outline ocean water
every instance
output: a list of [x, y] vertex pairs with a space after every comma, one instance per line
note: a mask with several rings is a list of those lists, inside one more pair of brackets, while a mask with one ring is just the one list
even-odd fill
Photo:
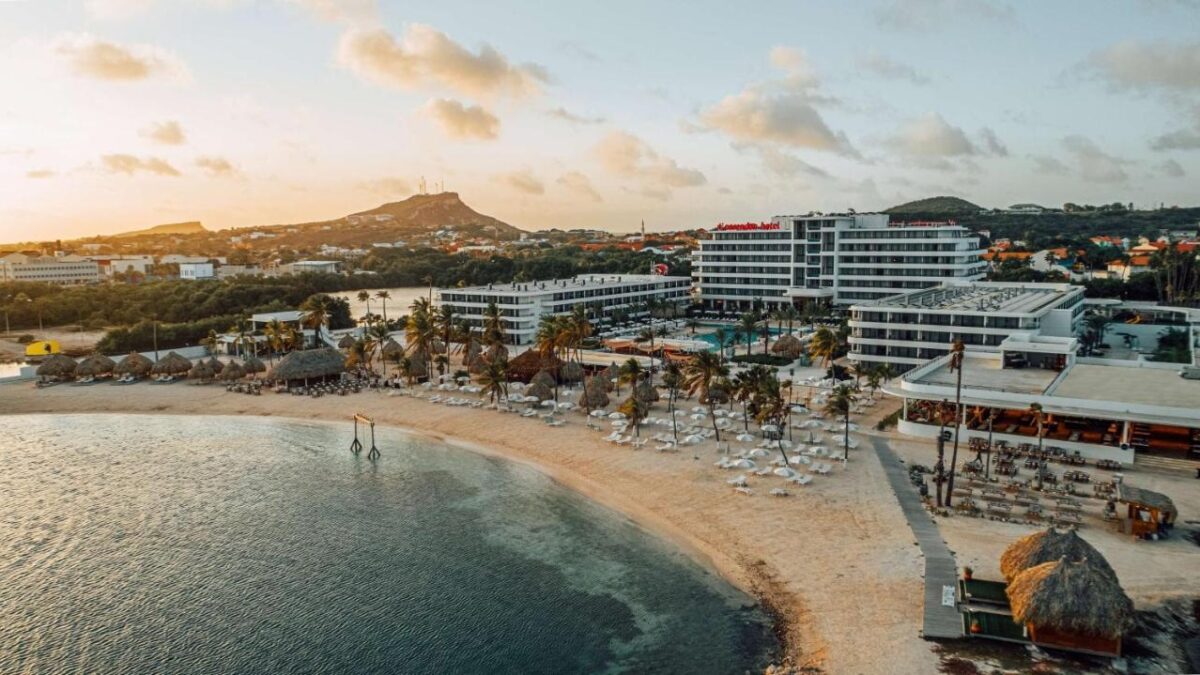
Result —
[[376, 432], [383, 457], [375, 463], [349, 453], [350, 425], [235, 417], [70, 415], [0, 417], [0, 673], [162, 673], [725, 673], [759, 671], [776, 647], [766, 616], [745, 596], [665, 542], [527, 467], [393, 431]]

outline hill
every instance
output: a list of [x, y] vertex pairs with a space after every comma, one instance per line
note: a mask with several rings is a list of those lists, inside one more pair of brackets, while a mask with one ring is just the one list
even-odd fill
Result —
[[393, 228], [401, 236], [425, 234], [449, 227], [472, 236], [485, 236], [498, 239], [514, 239], [520, 236], [521, 230], [490, 216], [481, 214], [465, 204], [456, 192], [445, 192], [436, 194], [418, 194], [398, 202], [387, 203], [373, 209], [352, 214], [342, 220], [349, 222], [367, 220], [384, 223]]
[[939, 196], [913, 201], [886, 209], [885, 213], [896, 215], [958, 216], [978, 214], [983, 208], [979, 206], [960, 198], [949, 196]]
[[115, 234], [110, 236], [114, 238], [123, 238], [143, 236], [166, 235], [189, 235], [194, 234], [207, 233], [208, 231], [198, 220], [171, 224], [163, 224], [140, 230], [126, 232]]

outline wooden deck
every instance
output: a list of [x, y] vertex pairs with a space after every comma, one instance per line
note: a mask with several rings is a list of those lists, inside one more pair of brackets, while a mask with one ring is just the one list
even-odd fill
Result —
[[888, 479], [920, 547], [925, 561], [924, 586], [924, 606], [922, 636], [927, 639], [954, 639], [963, 637], [961, 615], [956, 606], [957, 567], [953, 555], [941, 537], [936, 525], [925, 510], [917, 490], [909, 480], [906, 468], [884, 439], [872, 437], [872, 441]]

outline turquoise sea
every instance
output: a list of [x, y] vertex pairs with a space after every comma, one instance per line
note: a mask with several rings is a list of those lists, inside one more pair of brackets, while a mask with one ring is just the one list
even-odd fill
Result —
[[350, 454], [351, 426], [260, 418], [106, 415], [0, 416], [0, 673], [759, 673], [777, 646], [766, 615], [747, 597], [670, 545], [646, 533], [625, 518], [562, 487], [533, 469], [394, 431], [379, 432], [380, 461]]

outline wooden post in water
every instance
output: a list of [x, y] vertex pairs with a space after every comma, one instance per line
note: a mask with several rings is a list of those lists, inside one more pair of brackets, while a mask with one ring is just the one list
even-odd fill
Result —
[[362, 445], [358, 437], [358, 417], [357, 413], [353, 418], [354, 422], [354, 439], [350, 445], [350, 449], [354, 454], [358, 454], [362, 449]]
[[355, 438], [351, 445], [351, 450], [356, 454], [364, 448], [358, 437], [358, 424], [360, 420], [368, 424], [370, 428], [371, 442], [368, 458], [372, 460], [378, 458], [381, 454], [376, 445], [374, 432], [375, 426], [373, 419], [360, 413], [354, 414], [355, 432]]

